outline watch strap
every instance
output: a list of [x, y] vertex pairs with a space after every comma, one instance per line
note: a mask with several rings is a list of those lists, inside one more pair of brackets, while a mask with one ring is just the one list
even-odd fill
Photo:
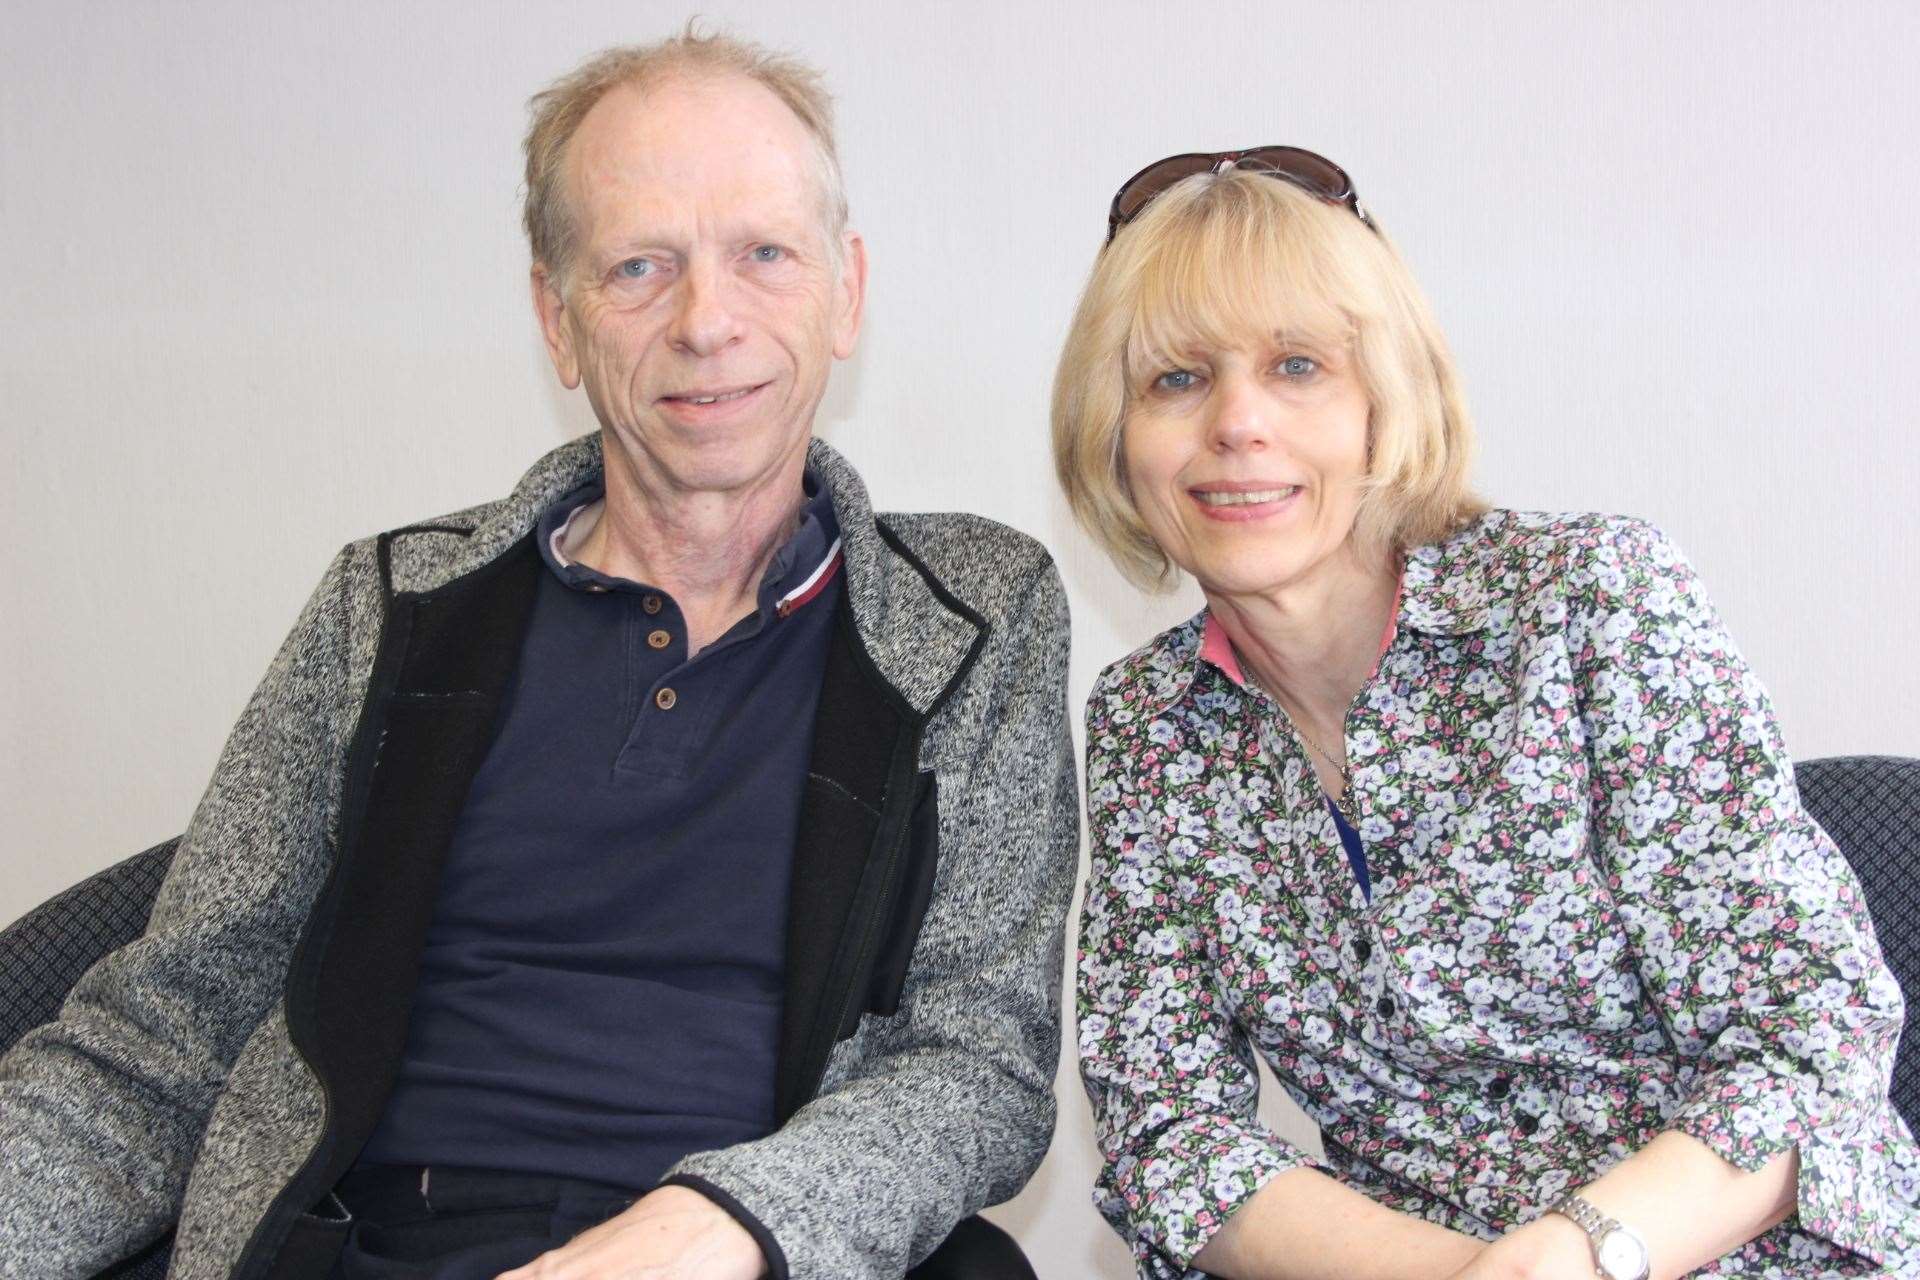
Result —
[[1569, 1192], [1547, 1210], [1569, 1218], [1587, 1234], [1593, 1258], [1595, 1274], [1603, 1280], [1627, 1280], [1610, 1274], [1602, 1264], [1600, 1249], [1602, 1239], [1614, 1231], [1622, 1232], [1638, 1242], [1639, 1237], [1617, 1221], [1577, 1194]]
[[1549, 1211], [1570, 1218], [1593, 1239], [1620, 1225], [1579, 1195], [1570, 1193], [1550, 1207]]

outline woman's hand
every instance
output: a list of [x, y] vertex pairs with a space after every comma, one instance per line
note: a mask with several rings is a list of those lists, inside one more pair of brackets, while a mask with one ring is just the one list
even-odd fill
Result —
[[1550, 1213], [1510, 1232], [1481, 1250], [1469, 1264], [1455, 1273], [1450, 1280], [1590, 1280], [1596, 1274], [1588, 1236], [1577, 1224], [1558, 1214]]

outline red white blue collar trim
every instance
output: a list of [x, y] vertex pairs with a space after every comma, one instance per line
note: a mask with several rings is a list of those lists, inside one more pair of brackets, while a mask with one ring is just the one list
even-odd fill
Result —
[[[811, 601], [829, 586], [843, 563], [842, 540], [836, 537], [821, 561], [803, 582], [780, 598], [774, 605], [776, 615], [783, 618]], [[591, 520], [598, 520], [602, 499], [576, 506], [552, 533], [549, 545], [555, 561], [563, 567], [569, 567], [572, 563], [565, 550], [576, 518], [591, 509]]]
[[802, 583], [777, 601], [775, 607], [776, 616], [784, 618], [816, 597], [830, 584], [844, 561], [841, 538], [836, 537], [822, 561]]

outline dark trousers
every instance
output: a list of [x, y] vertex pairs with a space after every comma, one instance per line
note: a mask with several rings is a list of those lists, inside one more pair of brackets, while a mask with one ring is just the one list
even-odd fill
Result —
[[333, 1272], [333, 1280], [492, 1280], [502, 1272], [521, 1266], [630, 1206], [637, 1197], [635, 1192], [583, 1181], [530, 1175], [436, 1167], [368, 1166], [350, 1172], [335, 1192], [354, 1220], [345, 1246]]
[[[492, 1280], [501, 1272], [521, 1266], [630, 1206], [638, 1196], [630, 1191], [583, 1181], [488, 1171], [374, 1165], [352, 1171], [336, 1191], [354, 1222], [330, 1280]], [[909, 1274], [908, 1280], [1032, 1280], [1032, 1273], [1009, 1238], [983, 1218], [963, 1221], [937, 1252]]]

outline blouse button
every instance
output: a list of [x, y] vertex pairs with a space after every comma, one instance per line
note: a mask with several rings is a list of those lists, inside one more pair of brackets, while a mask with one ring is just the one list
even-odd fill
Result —
[[1371, 954], [1371, 945], [1365, 938], [1355, 939], [1352, 945], [1353, 952], [1358, 962], [1363, 965], [1369, 961]]
[[663, 629], [656, 629], [649, 634], [647, 639], [650, 646], [655, 650], [665, 649], [671, 642], [671, 634]]
[[1537, 1132], [1540, 1125], [1539, 1119], [1531, 1115], [1521, 1115], [1517, 1121], [1517, 1126], [1521, 1133], [1530, 1136]]
[[1511, 1092], [1511, 1080], [1507, 1077], [1501, 1076], [1494, 1079], [1488, 1084], [1486, 1092], [1488, 1097], [1496, 1101], [1506, 1099]]
[[660, 689], [656, 694], [654, 700], [658, 708], [663, 711], [670, 711], [677, 704], [677, 694], [671, 687]]
[[645, 612], [650, 615], [658, 614], [663, 607], [663, 602], [660, 596], [653, 594], [648, 594], [643, 597], [642, 605]]
[[1394, 1014], [1396, 1006], [1394, 1002], [1390, 997], [1382, 996], [1377, 1003], [1377, 1010], [1382, 1018], [1391, 1018]]

